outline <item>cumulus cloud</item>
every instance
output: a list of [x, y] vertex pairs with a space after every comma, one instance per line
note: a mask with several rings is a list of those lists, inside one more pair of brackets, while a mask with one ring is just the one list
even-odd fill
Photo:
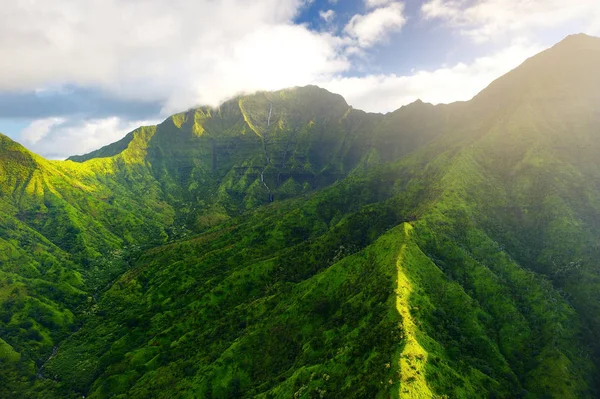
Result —
[[82, 120], [67, 120], [63, 118], [47, 118], [33, 121], [21, 131], [20, 136], [25, 142], [30, 150], [39, 153], [50, 159], [64, 159], [72, 155], [86, 153], [121, 139], [125, 134], [140, 126], [156, 124], [158, 120], [143, 120], [127, 121], [115, 116], [106, 118]]
[[[294, 19], [310, 0], [263, 0], [259, 1], [233, 0], [85, 0], [27, 0], [3, 4], [0, 17], [0, 76], [9, 77], [0, 81], [0, 101], [10, 105], [3, 111], [6, 116], [36, 118], [19, 136], [34, 150], [54, 158], [87, 151], [115, 140], [134, 127], [152, 111], [158, 118], [201, 104], [214, 106], [240, 93], [276, 89], [322, 81], [346, 71], [351, 67], [350, 59], [358, 54], [358, 45], [364, 48], [385, 38], [387, 32], [404, 25], [403, 8], [398, 2], [376, 10], [369, 14], [354, 16], [345, 33], [314, 32], [308, 25], [295, 23]], [[74, 93], [45, 93], [48, 87], [74, 87], [87, 91], [75, 99]], [[107, 113], [98, 108], [109, 107], [109, 103], [120, 104], [118, 108], [129, 111]], [[335, 14], [331, 9], [323, 14], [324, 19], [331, 21]], [[34, 115], [26, 110], [37, 108], [41, 113]], [[21, 106], [12, 106], [16, 98]], [[102, 105], [90, 102], [101, 99]]]
[[403, 27], [407, 20], [404, 14], [404, 3], [394, 2], [385, 7], [377, 8], [371, 12], [364, 15], [358, 14], [353, 16], [343, 30], [352, 37], [356, 39], [361, 47], [369, 47], [379, 42], [386, 40], [390, 32], [399, 30]]
[[343, 40], [327, 33], [315, 34], [302, 26], [292, 25], [281, 25], [274, 27], [266, 27], [249, 32], [237, 41], [222, 47], [211, 46], [209, 51], [181, 66], [183, 76], [201, 76], [184, 80], [172, 81], [170, 87], [174, 92], [165, 103], [165, 113], [171, 113], [186, 108], [195, 103], [217, 105], [223, 100], [241, 92], [250, 92], [258, 90], [274, 90], [289, 86], [309, 84], [315, 80], [347, 69], [349, 65], [347, 59], [337, 49], [346, 45]]
[[36, 120], [31, 123], [20, 132], [20, 137], [28, 144], [34, 145], [37, 143], [49, 134], [52, 128], [65, 122], [64, 118], [55, 117], [47, 118]]
[[368, 8], [374, 8], [383, 6], [394, 2], [394, 0], [365, 0], [365, 6]]
[[446, 22], [451, 26], [459, 28], [462, 33], [473, 38], [476, 42], [481, 42], [510, 33], [522, 34], [533, 29], [555, 27], [570, 23], [577, 22], [583, 29], [592, 34], [600, 32], [600, 0], [575, 0], [571, 1], [559, 0], [530, 0], [526, 1], [518, 0], [430, 0], [422, 5], [421, 12], [425, 18], [431, 20], [438, 19]]
[[410, 75], [400, 76], [394, 74], [380, 75], [369, 75], [361, 77], [339, 77], [321, 84], [331, 91], [342, 94], [351, 105], [357, 108], [374, 112], [382, 112], [393, 111], [401, 106], [412, 102], [418, 99], [433, 103], [447, 103], [460, 100], [468, 100], [484, 88], [495, 79], [515, 68], [528, 57], [542, 50], [537, 46], [520, 41], [490, 56], [478, 58], [471, 63], [459, 63], [450, 67], [445, 67], [429, 71], [425, 70], [417, 71]]
[[330, 9], [325, 11], [323, 10], [319, 12], [319, 16], [328, 23], [332, 21], [334, 19], [335, 15], [335, 11], [334, 11]]
[[[11, 76], [0, 80], [0, 90], [33, 90], [49, 84], [70, 84], [88, 87], [97, 87], [123, 99], [164, 102], [167, 113], [201, 103], [216, 104], [240, 91], [277, 88], [305, 82], [327, 73], [340, 72], [349, 67], [340, 47], [343, 43], [329, 35], [311, 31], [306, 26], [293, 24], [293, 19], [304, 4], [303, 0], [266, 0], [249, 2], [244, 0], [151, 0], [147, 1], [93, 0], [45, 0], [10, 2], [3, 4], [0, 16], [0, 76]], [[232, 10], [243, 18], [232, 17]]]

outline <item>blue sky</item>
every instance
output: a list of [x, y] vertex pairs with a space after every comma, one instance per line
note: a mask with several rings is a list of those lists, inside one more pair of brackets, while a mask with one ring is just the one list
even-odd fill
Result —
[[[401, 30], [390, 32], [387, 40], [371, 48], [369, 52], [368, 66], [361, 63], [361, 67], [368, 67], [367, 71], [360, 68], [343, 73], [347, 75], [360, 76], [366, 72], [409, 74], [412, 69], [425, 69], [438, 66], [442, 63], [450, 63], [462, 61], [475, 55], [475, 51], [470, 45], [469, 41], [459, 36], [453, 37], [447, 34], [447, 30], [434, 22], [419, 19], [420, 3], [416, 1], [404, 2], [405, 6], [404, 13], [409, 21]], [[334, 25], [340, 30], [356, 13], [367, 13], [369, 9], [363, 0], [342, 0], [332, 4], [329, 0], [316, 0], [307, 5], [297, 17], [294, 22], [307, 24], [314, 30], [329, 28], [324, 20], [319, 16], [319, 12], [332, 9], [335, 13]]]
[[295, 85], [316, 84], [343, 95], [352, 106], [372, 112], [387, 112], [418, 99], [438, 104], [467, 99], [530, 56], [550, 46], [572, 33], [600, 34], [600, 2], [596, 0], [410, 0], [220, 0], [148, 0], [143, 3], [123, 0], [46, 0], [42, 2], [9, 2], [0, 15], [0, 77], [0, 131], [44, 156], [59, 159], [89, 151], [115, 141], [139, 125], [159, 122], [172, 113], [202, 104], [215, 105], [237, 94], [259, 90], [274, 90]]

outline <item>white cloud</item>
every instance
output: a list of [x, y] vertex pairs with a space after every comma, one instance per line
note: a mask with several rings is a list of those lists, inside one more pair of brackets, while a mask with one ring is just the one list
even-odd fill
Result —
[[[52, 159], [63, 159], [69, 156], [90, 152], [120, 139], [127, 133], [140, 126], [155, 124], [159, 121], [124, 121], [117, 117], [74, 121], [69, 121], [63, 118], [54, 118], [42, 119], [34, 121], [20, 133], [20, 138], [27, 142], [29, 149]], [[34, 141], [28, 139], [29, 134], [33, 134]]]
[[478, 43], [510, 33], [519, 35], [536, 28], [551, 28], [577, 22], [581, 29], [593, 34], [600, 32], [600, 1], [596, 0], [503, 0], [430, 0], [421, 6], [422, 15], [427, 19], [438, 19], [446, 21], [449, 25], [460, 29], [461, 33], [471, 37]]
[[34, 121], [24, 128], [21, 131], [19, 135], [26, 143], [32, 145], [37, 143], [41, 140], [48, 135], [52, 128], [65, 122], [65, 118], [53, 117], [41, 119]]
[[393, 0], [365, 0], [365, 6], [368, 8], [375, 8], [387, 5], [395, 1]]
[[361, 47], [369, 47], [379, 42], [386, 40], [390, 32], [400, 30], [406, 22], [406, 18], [404, 15], [404, 3], [394, 2], [385, 7], [378, 8], [365, 15], [356, 14], [352, 17], [344, 29], [347, 34], [356, 39]]
[[445, 67], [430, 71], [417, 71], [408, 76], [386, 75], [369, 75], [362, 77], [339, 77], [330, 81], [322, 82], [322, 86], [345, 97], [349, 104], [364, 111], [381, 112], [393, 111], [401, 106], [412, 102], [418, 99], [433, 103], [447, 103], [462, 100], [468, 100], [484, 88], [495, 79], [515, 68], [527, 58], [535, 54], [541, 50], [538, 46], [530, 45], [524, 42], [517, 42], [507, 48], [490, 56], [479, 58], [468, 64], [460, 63], [450, 67]]
[[334, 19], [335, 15], [335, 11], [334, 11], [330, 9], [328, 10], [319, 12], [319, 16], [328, 23], [332, 21]]
[[213, 47], [210, 52], [205, 53], [181, 67], [184, 77], [200, 73], [200, 78], [171, 82], [171, 88], [176, 92], [165, 102], [165, 112], [170, 113], [184, 109], [195, 103], [217, 105], [222, 100], [241, 92], [250, 92], [258, 90], [274, 90], [291, 86], [309, 84], [315, 80], [347, 69], [349, 65], [345, 58], [340, 56], [336, 49], [345, 46], [344, 41], [327, 33], [316, 34], [300, 26], [283, 25], [275, 27], [267, 27], [252, 31], [236, 42], [217, 48]]
[[3, 2], [0, 18], [0, 75], [10, 79], [0, 79], [0, 90], [33, 90], [49, 85], [71, 84], [102, 89], [125, 99], [162, 101], [166, 104], [165, 113], [176, 111], [201, 103], [215, 105], [240, 91], [277, 88], [308, 82], [328, 73], [338, 73], [348, 68], [340, 40], [329, 35], [311, 31], [306, 26], [293, 24], [293, 19], [306, 2], [302, 0], [263, 0], [259, 1], [233, 0], [129, 0], [38, 0]]

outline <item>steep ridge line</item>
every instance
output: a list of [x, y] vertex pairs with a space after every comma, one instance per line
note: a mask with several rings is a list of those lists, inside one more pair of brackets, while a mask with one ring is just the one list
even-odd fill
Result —
[[403, 229], [404, 235], [402, 239], [402, 244], [396, 261], [397, 271], [396, 308], [401, 317], [404, 330], [405, 340], [405, 344], [396, 361], [402, 383], [400, 383], [398, 398], [421, 398], [426, 399], [434, 397], [427, 383], [424, 373], [425, 367], [427, 363], [428, 353], [420, 344], [417, 339], [417, 326], [411, 315], [409, 299], [413, 290], [412, 285], [407, 276], [403, 271], [403, 262], [405, 258], [410, 238], [410, 234], [413, 228], [409, 223], [403, 223]]

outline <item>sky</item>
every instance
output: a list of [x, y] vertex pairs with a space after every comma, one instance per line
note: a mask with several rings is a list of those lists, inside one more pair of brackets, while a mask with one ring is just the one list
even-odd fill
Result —
[[243, 93], [315, 84], [344, 96], [351, 106], [371, 112], [389, 112], [418, 99], [436, 104], [470, 99], [494, 80], [529, 58], [573, 33], [600, 35], [600, 0], [153, 0], [0, 0], [0, 131], [37, 153], [51, 159], [63, 159], [71, 155], [86, 153], [115, 141], [138, 126], [158, 123], [170, 115], [200, 105], [218, 106], [222, 101]]

